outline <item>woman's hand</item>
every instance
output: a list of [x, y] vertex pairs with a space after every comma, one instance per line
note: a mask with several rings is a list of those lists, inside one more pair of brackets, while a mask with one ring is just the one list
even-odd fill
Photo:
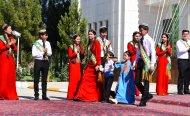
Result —
[[99, 71], [100, 67], [98, 64], [95, 68], [96, 71]]
[[131, 69], [134, 70], [135, 70], [135, 66], [132, 66]]
[[80, 53], [83, 54], [84, 54], [85, 51], [83, 47], [80, 47]]
[[7, 43], [10, 45], [12, 45], [16, 43], [16, 40], [15, 39], [11, 39], [10, 42]]

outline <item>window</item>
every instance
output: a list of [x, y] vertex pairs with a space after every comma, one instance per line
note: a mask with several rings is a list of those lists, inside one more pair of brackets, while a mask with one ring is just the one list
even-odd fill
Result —
[[91, 28], [91, 23], [88, 23], [88, 30], [92, 29]]
[[110, 32], [108, 32], [109, 28], [109, 24], [107, 19], [105, 22], [106, 23], [107, 31], [107, 39], [109, 35], [108, 33]]
[[163, 22], [163, 33], [167, 33], [165, 32], [170, 33], [172, 28], [171, 19], [164, 19]]
[[102, 25], [103, 27], [103, 22], [101, 21], [99, 23], [101, 28]]
[[94, 30], [97, 31], [97, 23], [95, 22], [94, 21], [93, 26]]

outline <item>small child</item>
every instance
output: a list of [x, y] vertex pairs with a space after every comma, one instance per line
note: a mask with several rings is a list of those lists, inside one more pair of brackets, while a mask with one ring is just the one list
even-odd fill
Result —
[[103, 97], [104, 101], [101, 102], [104, 102], [109, 103], [110, 92], [111, 90], [112, 85], [114, 78], [114, 72], [113, 74], [114, 68], [114, 63], [112, 59], [110, 58], [113, 57], [114, 57], [112, 52], [110, 52], [108, 51], [105, 55], [106, 63], [105, 61], [104, 74], [105, 79], [104, 88], [103, 86], [104, 92]]
[[134, 104], [135, 100], [135, 93], [136, 93], [135, 89], [135, 85], [133, 76], [131, 66], [132, 68], [132, 63], [130, 62], [130, 58], [131, 55], [128, 51], [124, 52], [123, 57], [123, 59], [125, 60], [119, 63], [114, 64], [115, 68], [120, 68], [121, 72], [120, 71], [120, 76], [119, 76], [117, 85], [116, 90], [116, 95], [115, 99], [111, 99], [111, 102], [117, 104], [119, 101], [119, 103]]

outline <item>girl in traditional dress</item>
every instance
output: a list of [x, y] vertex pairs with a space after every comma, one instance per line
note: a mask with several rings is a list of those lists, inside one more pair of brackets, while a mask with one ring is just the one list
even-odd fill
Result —
[[170, 70], [171, 68], [171, 60], [170, 58], [172, 54], [172, 50], [171, 46], [168, 41], [168, 35], [164, 33], [163, 35], [162, 33], [162, 42], [158, 43], [157, 47], [156, 48], [156, 53], [158, 57], [158, 61], [157, 65], [158, 63], [157, 70], [157, 78], [156, 91], [157, 95], [168, 95], [168, 80], [171, 76]]
[[13, 55], [13, 52], [17, 52], [16, 41], [12, 35], [12, 30], [10, 25], [6, 24], [5, 23], [2, 27], [3, 31], [3, 35], [0, 36], [0, 99], [9, 100], [18, 100], [18, 98], [16, 90], [16, 66]]
[[70, 61], [69, 62], [69, 81], [68, 90], [67, 99], [72, 100], [73, 100], [74, 97], [76, 93], [77, 89], [78, 88], [82, 73], [81, 66], [81, 61], [84, 57], [84, 49], [80, 44], [79, 46], [80, 42], [80, 36], [78, 35], [74, 35], [73, 38], [74, 44], [70, 45], [68, 48], [68, 57]]
[[[140, 32], [136, 31], [133, 33], [133, 40], [128, 43], [127, 47], [129, 52], [130, 52], [131, 56], [130, 61], [131, 59], [131, 61], [133, 64], [136, 58], [136, 53], [138, 49], [138, 43], [140, 39], [141, 35]], [[139, 96], [139, 92], [140, 93], [137, 87], [136, 88], [136, 96]], [[133, 71], [134, 80], [136, 77], [136, 73], [137, 72]]]
[[95, 39], [96, 37], [96, 31], [92, 30], [89, 30], [88, 35], [89, 40], [88, 51], [87, 65], [85, 67], [84, 71], [79, 87], [78, 91], [75, 97], [76, 100], [79, 100], [89, 102], [96, 101], [100, 101], [102, 97], [102, 85], [99, 84], [103, 82], [99, 82], [98, 76], [99, 68], [100, 70], [101, 60], [101, 46], [99, 41]]
[[135, 100], [135, 86], [134, 79], [131, 67], [132, 67], [132, 62], [131, 64], [130, 58], [131, 54], [128, 51], [124, 52], [123, 57], [123, 59], [125, 60], [119, 63], [114, 64], [115, 68], [120, 68], [121, 72], [120, 71], [120, 75], [118, 79], [118, 83], [116, 89], [116, 95], [115, 99], [111, 99], [111, 103], [112, 102], [116, 104], [119, 103], [134, 104]]

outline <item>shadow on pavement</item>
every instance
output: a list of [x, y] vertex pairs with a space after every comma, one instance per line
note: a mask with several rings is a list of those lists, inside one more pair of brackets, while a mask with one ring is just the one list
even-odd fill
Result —
[[25, 98], [23, 99], [33, 100], [34, 98], [35, 97], [27, 96], [19, 96], [19, 98]]
[[66, 98], [62, 97], [50, 96], [48, 97], [53, 98], [59, 100], [68, 100]]

